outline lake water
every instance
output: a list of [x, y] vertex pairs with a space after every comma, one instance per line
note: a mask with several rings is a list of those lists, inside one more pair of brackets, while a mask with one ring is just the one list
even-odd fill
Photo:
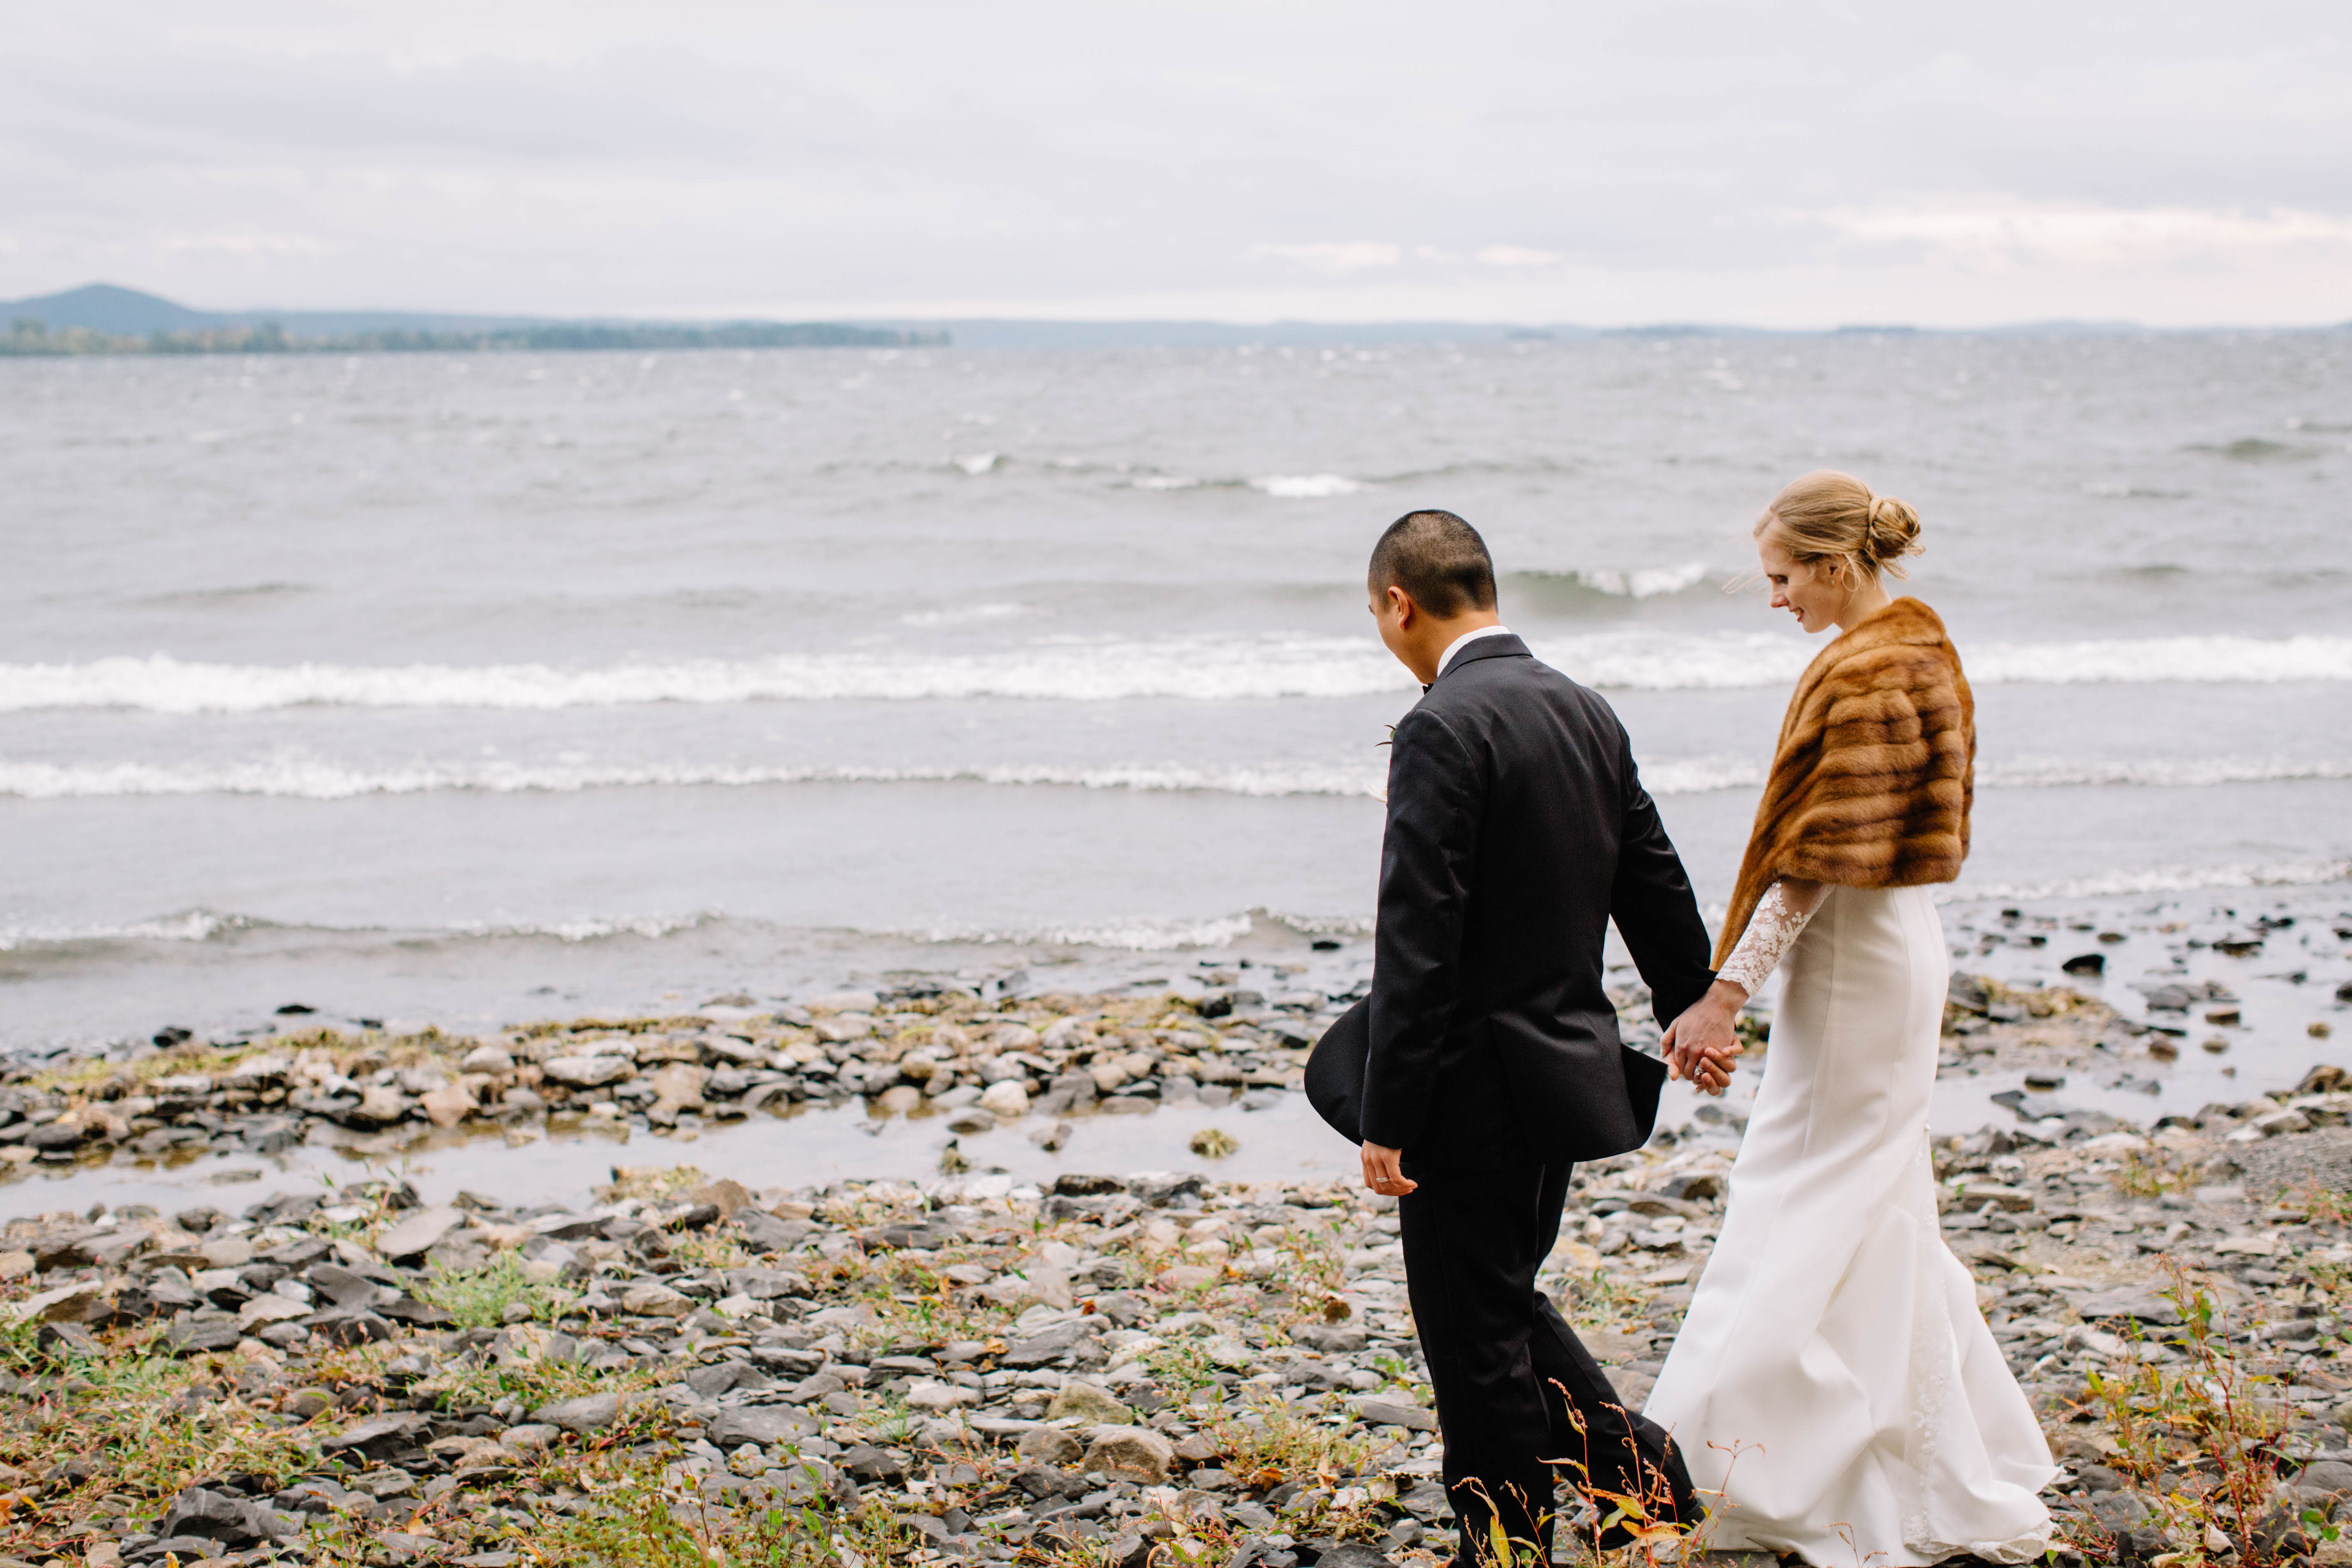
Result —
[[1376, 872], [1384, 731], [1416, 696], [1363, 611], [1362, 563], [1381, 526], [1412, 506], [1449, 506], [1483, 529], [1504, 573], [1502, 615], [1546, 659], [1609, 696], [1706, 901], [1725, 899], [1790, 680], [1816, 646], [1733, 582], [1749, 562], [1747, 524], [1782, 481], [1817, 465], [1845, 467], [1917, 506], [1929, 548], [1909, 586], [1946, 616], [1977, 687], [1981, 747], [1974, 856], [1958, 896], [2061, 899], [2256, 885], [2326, 889], [2352, 873], [2352, 333], [2120, 336], [1621, 338], [1446, 348], [453, 355], [0, 362], [7, 565], [0, 595], [0, 1044], [19, 1047], [245, 1024], [296, 1000], [337, 1016], [476, 1023], [830, 986], [904, 966], [1121, 977], [1339, 937], [1324, 965], [1360, 964]]

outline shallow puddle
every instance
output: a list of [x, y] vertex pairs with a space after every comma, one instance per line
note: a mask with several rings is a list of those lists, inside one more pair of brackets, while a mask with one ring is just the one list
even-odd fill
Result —
[[[923, 1179], [936, 1173], [950, 1135], [943, 1117], [894, 1118], [877, 1125], [863, 1104], [852, 1101], [662, 1136], [578, 1122], [530, 1142], [510, 1145], [501, 1134], [434, 1134], [389, 1151], [380, 1139], [357, 1139], [340, 1146], [310, 1142], [273, 1156], [209, 1155], [171, 1167], [152, 1160], [27, 1172], [0, 1188], [0, 1218], [67, 1209], [147, 1203], [167, 1213], [199, 1203], [235, 1212], [267, 1196], [393, 1172], [406, 1176], [427, 1203], [446, 1202], [463, 1189], [492, 1194], [508, 1206], [581, 1203], [591, 1187], [608, 1181], [613, 1165], [688, 1165], [755, 1187], [821, 1185], [844, 1180]], [[1323, 1125], [1300, 1094], [1286, 1094], [1263, 1110], [1178, 1104], [1142, 1114], [1071, 1116], [1068, 1142], [1056, 1153], [1037, 1147], [1026, 1133], [1051, 1124], [1036, 1116], [953, 1140], [975, 1175], [1001, 1171], [1016, 1182], [1047, 1182], [1059, 1173], [1200, 1172], [1226, 1181], [1346, 1179], [1359, 1170], [1355, 1149]], [[1193, 1133], [1214, 1125], [1238, 1141], [1238, 1149], [1220, 1161], [1203, 1158], [1188, 1148]]]

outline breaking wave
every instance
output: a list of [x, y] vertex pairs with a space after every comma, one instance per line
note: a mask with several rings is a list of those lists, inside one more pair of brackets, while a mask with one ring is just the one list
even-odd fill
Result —
[[[1083, 701], [1162, 698], [1206, 700], [1352, 697], [1412, 689], [1407, 676], [1386, 653], [1361, 638], [1296, 637], [1135, 642], [1046, 641], [1003, 652], [953, 656], [866, 654], [782, 655], [751, 660], [694, 660], [570, 669], [544, 664], [361, 666], [321, 664], [264, 666], [186, 662], [166, 655], [106, 658], [77, 664], [0, 664], [0, 711], [108, 708], [164, 712], [247, 712], [303, 706], [535, 710], [661, 703], [725, 704], [766, 701], [1016, 699]], [[2208, 637], [1975, 646], [1965, 656], [1975, 684], [2352, 681], [2352, 637], [2302, 636], [2280, 638]], [[1592, 687], [1636, 689], [1730, 689], [1785, 686], [1802, 671], [1819, 645], [1763, 634], [1691, 637], [1633, 632], [1536, 641], [1537, 654]]]
[[[1001, 786], [1054, 786], [1151, 793], [1200, 792], [1255, 797], [1379, 795], [1386, 779], [1382, 763], [1202, 765], [1169, 763], [1080, 766], [1011, 763], [984, 766], [739, 766], [677, 762], [646, 764], [446, 763], [370, 768], [347, 765], [301, 755], [282, 755], [265, 760], [208, 766], [0, 763], [0, 795], [47, 799], [229, 795], [328, 801], [441, 793], [553, 794], [646, 787], [747, 787], [838, 784], [975, 784]], [[2352, 760], [2272, 761], [2246, 759], [2085, 762], [2022, 759], [1981, 766], [1978, 784], [1993, 789], [2079, 786], [2204, 787], [2233, 784], [2352, 780]], [[1652, 795], [1671, 796], [1762, 786], [1768, 771], [1762, 759], [1726, 755], [1654, 761], [1642, 765], [1643, 781]]]
[[2338, 858], [2153, 868], [2049, 880], [1952, 884], [1936, 890], [1937, 902], [1953, 903], [1995, 900], [2033, 900], [2053, 899], [2126, 896], [2206, 889], [2309, 886], [2352, 879], [2352, 858]]

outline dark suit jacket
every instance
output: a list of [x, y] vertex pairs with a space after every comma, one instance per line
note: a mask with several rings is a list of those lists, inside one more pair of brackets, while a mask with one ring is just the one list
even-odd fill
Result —
[[1612, 918], [1648, 985], [1662, 1025], [1696, 1000], [1711, 983], [1708, 939], [1683, 866], [1639, 780], [1623, 728], [1601, 697], [1534, 659], [1517, 636], [1490, 636], [1465, 646], [1394, 731], [1370, 995], [1360, 1024], [1370, 1031], [1360, 1100], [1360, 1139], [1402, 1149], [1419, 1164], [1482, 1164], [1512, 1158], [1580, 1162], [1621, 1153], [1647, 1141], [1662, 1067], [1622, 1048], [1603, 983], [1603, 942]]

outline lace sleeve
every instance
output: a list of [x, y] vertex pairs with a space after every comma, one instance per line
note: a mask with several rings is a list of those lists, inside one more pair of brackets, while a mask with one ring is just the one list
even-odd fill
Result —
[[1790, 897], [1785, 881], [1776, 879], [1765, 892], [1738, 944], [1717, 977], [1738, 984], [1752, 997], [1804, 930], [1814, 910], [1801, 907]]

